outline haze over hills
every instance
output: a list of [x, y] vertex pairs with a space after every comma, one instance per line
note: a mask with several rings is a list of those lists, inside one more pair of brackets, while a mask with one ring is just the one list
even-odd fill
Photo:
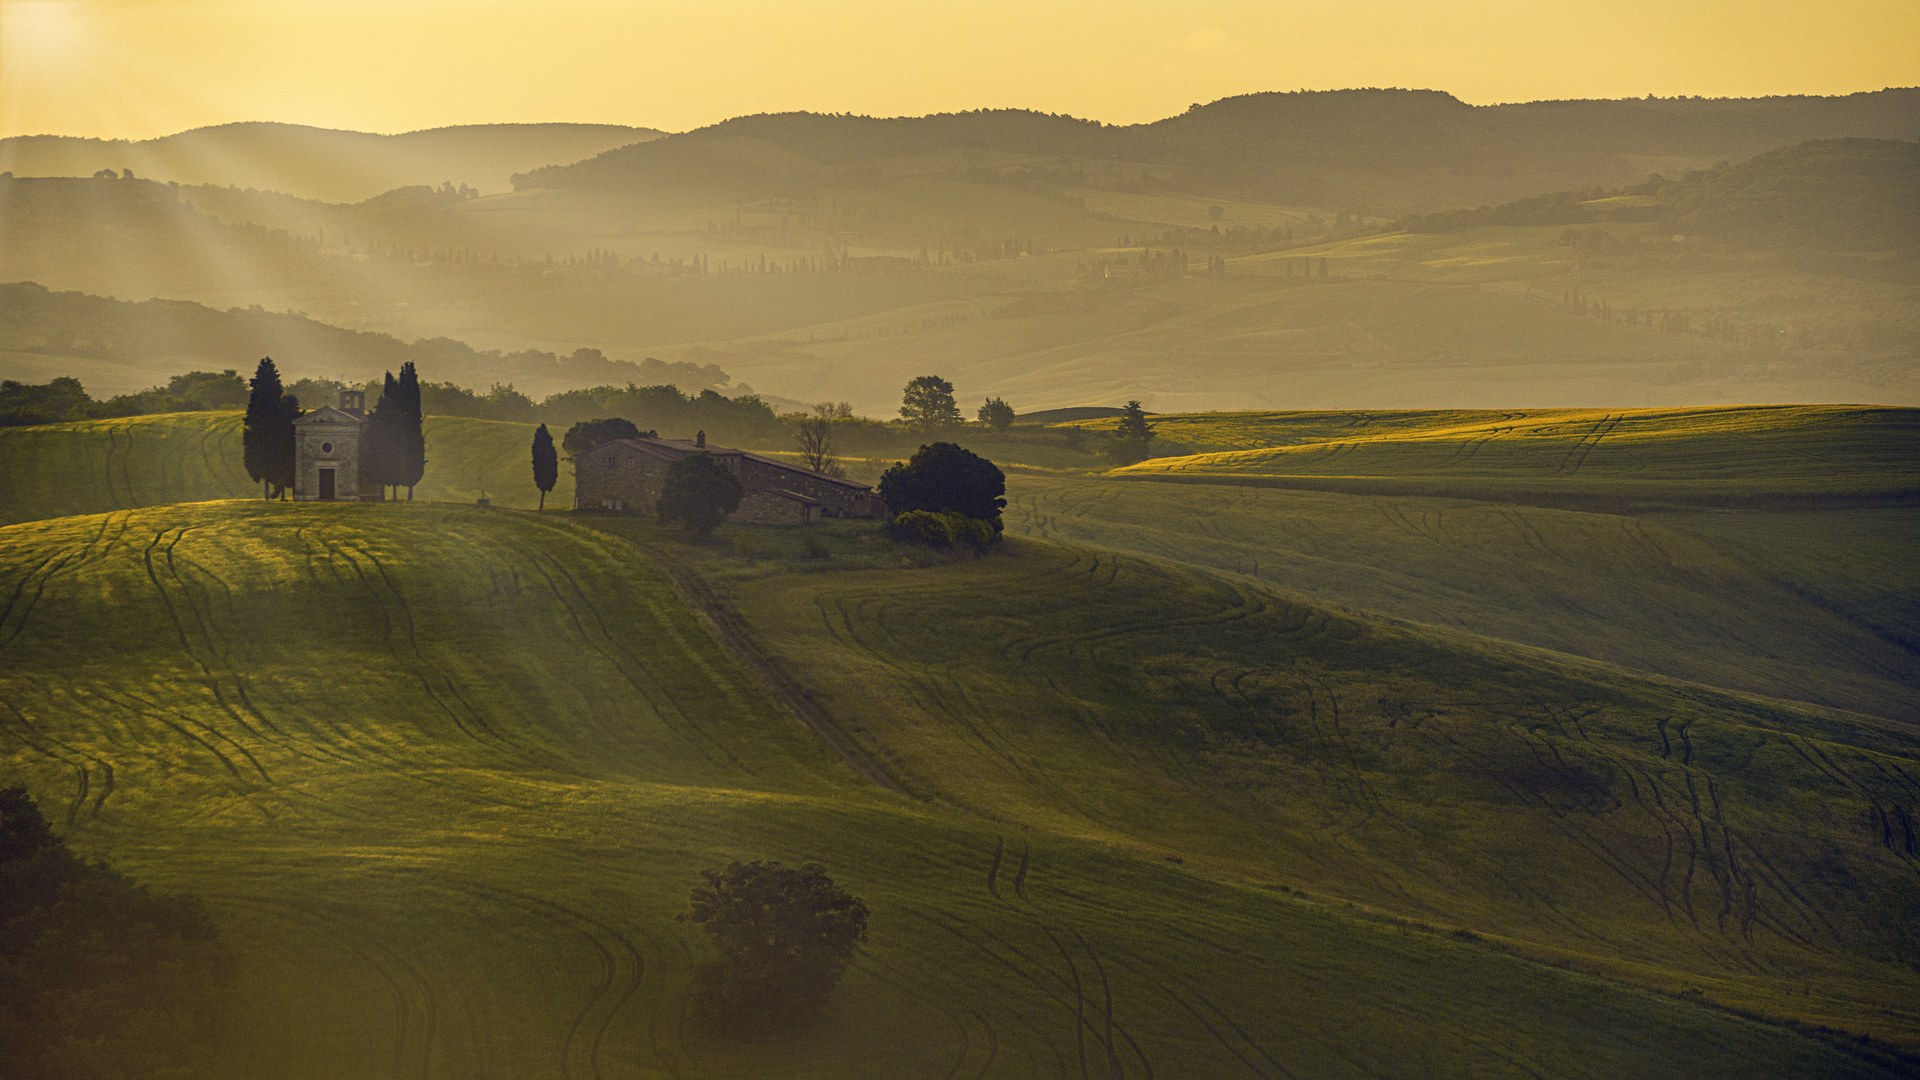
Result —
[[[1487, 404], [1669, 406], [1765, 401], [1920, 403], [1913, 345], [1920, 299], [1911, 193], [1920, 184], [1912, 142], [1866, 137], [1920, 126], [1920, 90], [1891, 90], [1842, 98], [1585, 102], [1471, 108], [1441, 93], [1397, 91], [1249, 95], [1134, 129], [1017, 110], [892, 119], [802, 114], [752, 116], [523, 175], [510, 195], [410, 185], [350, 204], [216, 185], [170, 187], [140, 180], [13, 180], [0, 201], [0, 278], [137, 301], [156, 296], [226, 308], [296, 311], [333, 326], [411, 340], [450, 338], [477, 349], [715, 362], [760, 392], [795, 400], [848, 400], [864, 413], [891, 415], [905, 380], [932, 371], [951, 379], [967, 404], [998, 394], [1022, 410], [1142, 400], [1152, 410], [1475, 406]], [[34, 360], [32, 334], [12, 333], [18, 371], [39, 378], [71, 350]], [[429, 375], [483, 389], [502, 369], [458, 361]], [[344, 370], [331, 356], [284, 354], [291, 371], [335, 376]], [[1309, 174], [1327, 180], [1323, 203], [1284, 201]], [[145, 343], [116, 344], [117, 380]], [[1452, 208], [1387, 221], [1388, 206]], [[1498, 191], [1524, 197], [1475, 208]], [[1848, 136], [1782, 146], [1807, 134]], [[1712, 165], [1747, 147], [1759, 156]], [[1655, 157], [1671, 175], [1647, 179]], [[520, 384], [537, 395], [567, 387]]]
[[1810, 139], [1854, 136], [1908, 140], [1920, 135], [1920, 89], [1906, 88], [1832, 98], [1693, 99], [1542, 102], [1473, 107], [1441, 91], [1375, 89], [1254, 94], [1227, 98], [1151, 124], [1121, 126], [1015, 109], [891, 118], [801, 113], [745, 116], [643, 145], [623, 147], [578, 164], [546, 167], [515, 178], [516, 188], [624, 189], [717, 184], [750, 198], [800, 195], [868, 167], [870, 180], [1006, 164], [1005, 158], [1024, 158], [1050, 180], [1063, 171], [1090, 186], [1188, 191], [1384, 214], [1500, 202], [1556, 188], [1641, 181], [1650, 173], [1697, 169]]
[[492, 193], [507, 190], [511, 173], [581, 159], [612, 148], [660, 137], [660, 131], [614, 125], [561, 123], [465, 125], [388, 135], [251, 121], [197, 129], [155, 139], [132, 141], [45, 135], [0, 138], [0, 170], [19, 176], [89, 176], [105, 168], [159, 181], [272, 190], [304, 198], [341, 202], [357, 202], [401, 186], [450, 182]]

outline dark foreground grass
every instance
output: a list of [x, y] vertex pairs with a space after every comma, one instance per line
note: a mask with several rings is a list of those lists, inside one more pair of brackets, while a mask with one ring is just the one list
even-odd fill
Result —
[[1448, 632], [1388, 625], [1263, 587], [1112, 552], [1017, 539], [991, 557], [934, 566], [808, 574], [718, 561], [712, 567], [764, 644], [906, 787], [1031, 830], [1080, 836], [1504, 939], [1665, 987], [1704, 986], [1714, 997], [1771, 1013], [1914, 1039], [1919, 1036], [1920, 854], [1908, 840], [1920, 826], [1920, 737], [1913, 728], [1731, 694]]
[[1910, 721], [1920, 720], [1920, 565], [1910, 555], [1920, 540], [1920, 507], [1781, 511], [1674, 510], [1655, 514], [1617, 515], [1436, 498], [1351, 495], [1225, 483], [1198, 485], [1122, 483], [1096, 477], [1017, 473], [1010, 476], [1007, 527], [1013, 534], [1070, 541], [1192, 563], [1250, 577], [1335, 604], [1548, 648], [1705, 683]]
[[[241, 447], [241, 412], [199, 412], [0, 429], [0, 524], [186, 502], [261, 497], [263, 489], [246, 476]], [[431, 500], [473, 501], [484, 492], [496, 505], [534, 508], [540, 497], [532, 479], [530, 454], [534, 425], [444, 417], [427, 417], [423, 425], [430, 463], [414, 497]], [[555, 491], [546, 498], [549, 508], [571, 506], [572, 472], [563, 467]]]
[[[1537, 963], [1473, 942], [1395, 925], [1084, 838], [1084, 814], [1059, 833], [906, 801], [862, 785], [742, 674], [635, 546], [542, 517], [428, 505], [296, 506], [235, 502], [136, 511], [0, 528], [0, 779], [26, 782], [74, 844], [155, 885], [203, 894], [241, 954], [247, 1012], [228, 1033], [234, 1071], [263, 1077], [1642, 1076], [1888, 1076], [1873, 1053]], [[699, 868], [731, 858], [817, 859], [873, 908], [872, 935], [822, 1021], [779, 1047], [730, 1040], [701, 1026], [687, 991], [704, 946], [672, 918]], [[1014, 559], [912, 571], [813, 575], [812, 584], [955, 589], [994, 583], [981, 572], [1040, 572], [1063, 598], [1100, 591], [1065, 552], [1035, 546]], [[1112, 752], [1072, 737], [1088, 754], [1084, 799], [1104, 799]], [[884, 661], [847, 655], [885, 700], [901, 704]], [[1818, 947], [1804, 965], [1824, 996], [1838, 961]], [[960, 753], [942, 784], [963, 792], [983, 770]], [[1704, 720], [1693, 731], [1696, 780], [1718, 748]], [[1892, 750], [1822, 745], [1845, 768]], [[1314, 786], [1333, 815], [1355, 812], [1333, 781]], [[1066, 679], [1100, 644], [1063, 642]], [[1699, 871], [1701, 918], [1712, 926], [1710, 871]], [[1885, 872], [1863, 857], [1848, 865], [1871, 887]], [[1814, 813], [1840, 798], [1817, 790], [1804, 797]]]

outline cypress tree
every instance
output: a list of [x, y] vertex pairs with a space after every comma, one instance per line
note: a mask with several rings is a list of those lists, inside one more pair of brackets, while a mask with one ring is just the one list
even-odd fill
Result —
[[281, 379], [274, 362], [269, 357], [260, 359], [255, 375], [250, 381], [250, 393], [243, 424], [243, 464], [250, 479], [263, 483], [263, 498], [270, 498], [270, 487], [275, 481], [274, 460], [277, 452], [274, 438], [283, 390]]
[[268, 469], [265, 479], [278, 489], [277, 493], [283, 497], [294, 486], [296, 470], [296, 431], [294, 423], [303, 413], [296, 396], [290, 393], [280, 396], [271, 430], [270, 453], [267, 461]]
[[536, 431], [531, 448], [534, 481], [540, 492], [539, 510], [544, 510], [544, 497], [556, 485], [558, 472], [557, 452], [547, 427], [543, 422]]
[[396, 422], [396, 484], [409, 487], [409, 502], [413, 496], [413, 488], [423, 475], [426, 462], [422, 420], [421, 390], [413, 363], [409, 361], [402, 364], [400, 375], [393, 388], [398, 397], [398, 407], [401, 419]]
[[361, 470], [365, 479], [372, 480], [383, 489], [398, 485], [400, 472], [401, 430], [404, 421], [399, 402], [397, 382], [389, 371], [385, 376], [384, 389], [369, 418], [361, 450]]

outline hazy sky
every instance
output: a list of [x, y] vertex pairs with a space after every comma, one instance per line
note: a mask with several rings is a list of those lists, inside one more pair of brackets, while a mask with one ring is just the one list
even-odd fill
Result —
[[1013, 105], [1122, 123], [1162, 118], [1195, 103], [1253, 91], [1385, 86], [1444, 89], [1471, 103], [1578, 97], [1839, 93], [1920, 84], [1920, 0], [1360, 0], [1316, 3], [1231, 0], [523, 0], [0, 0], [0, 135], [45, 133], [140, 138], [234, 120], [274, 120], [387, 133], [475, 122], [569, 120], [687, 129], [743, 113], [800, 109], [894, 115]]

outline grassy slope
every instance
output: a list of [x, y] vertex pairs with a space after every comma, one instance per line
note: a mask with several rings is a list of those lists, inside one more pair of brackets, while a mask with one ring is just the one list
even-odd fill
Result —
[[1223, 415], [1173, 418], [1158, 430], [1173, 439], [1209, 442], [1249, 439], [1259, 427], [1271, 431], [1265, 448], [1153, 459], [1114, 472], [1126, 478], [1326, 485], [1336, 489], [1505, 498], [1634, 499], [1717, 502], [1804, 496], [1906, 497], [1920, 490], [1920, 410], [1829, 406], [1777, 406], [1679, 410], [1621, 409]]
[[761, 639], [874, 753], [915, 789], [1004, 821], [1181, 856], [1202, 865], [1577, 954], [1583, 962], [1665, 985], [1707, 985], [1714, 996], [1777, 1013], [1887, 1025], [1909, 1040], [1920, 1034], [1910, 932], [1920, 890], [1904, 831], [1920, 788], [1920, 742], [1912, 728], [1861, 722], [1431, 631], [1393, 628], [1253, 586], [1102, 551], [1015, 539], [1003, 555], [957, 566], [804, 574], [738, 570], [732, 596]]
[[[26, 780], [75, 843], [150, 882], [205, 894], [241, 949], [252, 1015], [235, 1044], [260, 1076], [995, 1076], [1724, 1075], [1878, 1075], [1876, 1068], [1789, 1033], [1459, 942], [1072, 839], [928, 809], [862, 788], [721, 653], [637, 549], [544, 518], [432, 505], [299, 506], [228, 502], [80, 517], [0, 528], [0, 719], [5, 781]], [[700, 946], [670, 920], [698, 868], [732, 856], [822, 860], [874, 908], [873, 933], [825, 1021], [789, 1047], [725, 1043], [688, 1021], [686, 988]], [[1075, 556], [1033, 547], [1017, 558], [943, 570], [947, 591], [990, 574], [1062, 567]], [[884, 583], [859, 573], [810, 579], [813, 584]], [[1697, 755], [1716, 753], [1705, 722], [1692, 731]], [[1086, 583], [1066, 595], [1115, 595]], [[1870, 751], [1829, 749], [1848, 764]]]
[[1118, 483], [1104, 478], [1018, 473], [1009, 478], [1008, 532], [1135, 552], [1243, 574], [1326, 602], [1529, 644], [1714, 685], [1914, 721], [1919, 720], [1920, 574], [1906, 554], [1920, 539], [1920, 509], [1894, 508], [1769, 514], [1697, 512], [1620, 516], [1456, 500], [1276, 490], [1254, 486]]
[[[245, 476], [241, 448], [241, 413], [172, 414], [16, 428], [0, 428], [0, 459], [8, 464], [0, 479], [0, 522], [10, 523], [171, 503], [257, 496], [262, 490]], [[416, 499], [472, 501], [483, 489], [497, 505], [532, 508], [539, 502], [530, 467], [531, 425], [431, 416], [423, 423], [430, 461]], [[563, 468], [548, 505], [571, 506], [571, 470]]]

